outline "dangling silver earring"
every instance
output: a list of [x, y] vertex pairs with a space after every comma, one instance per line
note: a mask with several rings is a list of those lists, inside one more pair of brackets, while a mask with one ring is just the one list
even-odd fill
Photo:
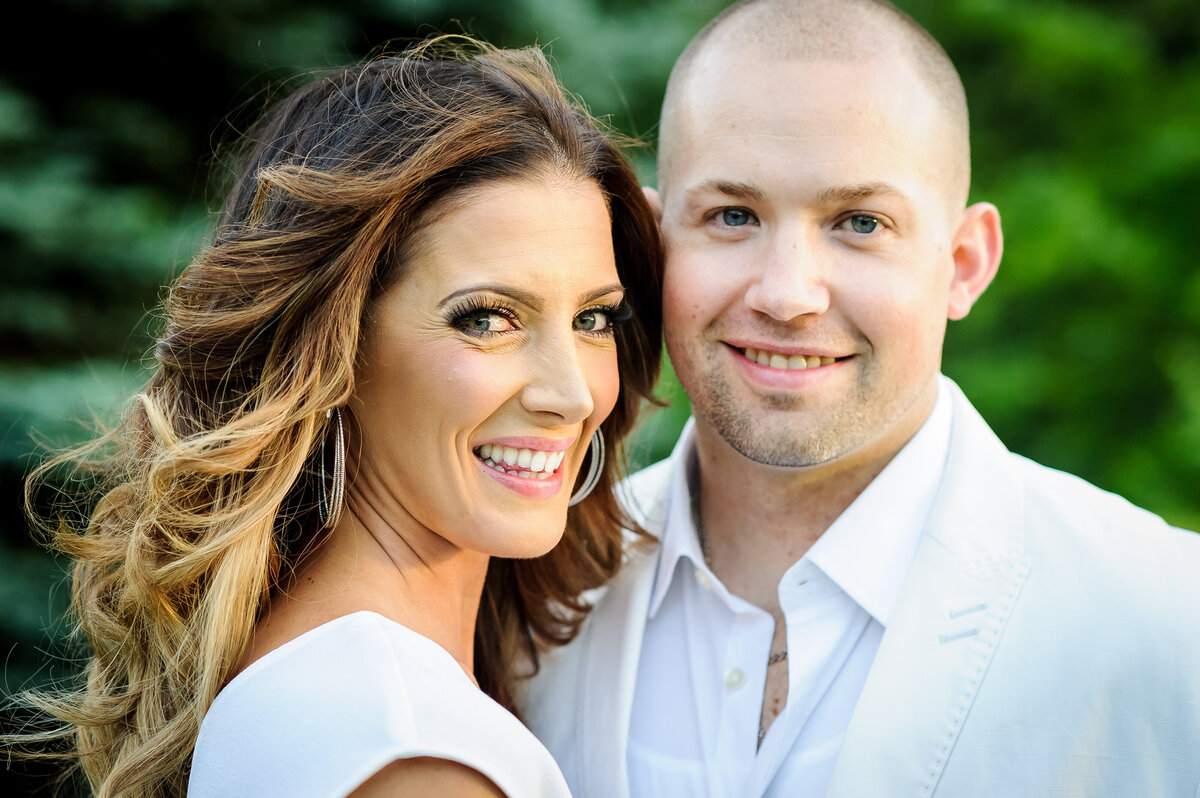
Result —
[[333, 528], [338, 522], [343, 510], [345, 479], [345, 436], [340, 408], [334, 407], [326, 411], [326, 418], [334, 421], [335, 437], [332, 470], [332, 486], [327, 485], [326, 468], [326, 447], [327, 429], [321, 440], [319, 459], [319, 497], [318, 506], [319, 516], [323, 529]]
[[596, 428], [589, 445], [591, 452], [589, 470], [581, 486], [569, 499], [568, 506], [575, 506], [585, 499], [594, 489], [600, 480], [605, 460], [605, 446], [604, 437], [600, 428]]

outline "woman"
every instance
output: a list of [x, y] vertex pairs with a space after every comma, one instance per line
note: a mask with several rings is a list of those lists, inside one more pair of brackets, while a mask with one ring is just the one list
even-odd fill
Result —
[[75, 694], [40, 697], [98, 795], [566, 795], [566, 789], [548, 754], [508, 712], [518, 667], [537, 664], [538, 650], [571, 639], [585, 611], [578, 594], [602, 583], [619, 568], [624, 516], [612, 497], [615, 458], [602, 455], [626, 435], [658, 369], [660, 248], [654, 219], [627, 164], [583, 112], [566, 100], [538, 50], [506, 51], [443, 39], [394, 57], [376, 59], [314, 81], [285, 99], [247, 136], [247, 152], [211, 242], [184, 271], [165, 302], [165, 330], [155, 348], [157, 371], [110, 438], [41, 468], [30, 490], [65, 462], [87, 463], [104, 485], [84, 530], [58, 532], [55, 545], [76, 559], [73, 606], [92, 650], [85, 687]]

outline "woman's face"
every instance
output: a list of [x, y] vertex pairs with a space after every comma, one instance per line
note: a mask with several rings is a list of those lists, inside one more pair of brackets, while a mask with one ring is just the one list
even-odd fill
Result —
[[619, 389], [616, 350], [612, 324], [623, 295], [615, 266], [608, 210], [598, 185], [572, 178], [542, 177], [490, 183], [434, 220], [420, 235], [402, 278], [374, 305], [367, 327], [352, 408], [362, 437], [351, 489], [355, 513], [376, 513], [396, 531], [424, 527], [457, 547], [510, 558], [537, 556], [554, 547], [564, 530], [567, 503], [593, 432], [613, 408]]

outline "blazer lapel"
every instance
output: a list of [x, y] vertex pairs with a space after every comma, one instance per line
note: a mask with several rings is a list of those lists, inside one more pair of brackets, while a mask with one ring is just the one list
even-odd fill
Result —
[[[659, 561], [658, 545], [632, 543], [629, 548], [628, 560], [593, 610], [585, 626], [585, 645], [571, 645], [583, 659], [577, 684], [581, 748], [579, 759], [581, 794], [575, 798], [629, 798], [629, 783], [626, 753], [636, 681], [649, 604]], [[683, 468], [691, 444], [692, 419], [688, 420], [670, 457], [623, 482], [617, 490], [622, 504], [645, 530], [656, 536], [662, 536], [668, 513], [670, 484], [676, 469]]]
[[581, 652], [586, 658], [580, 671], [582, 678], [577, 686], [582, 748], [580, 761], [582, 794], [576, 798], [627, 798], [629, 791], [626, 750], [636, 677], [647, 612], [657, 558], [653, 551], [636, 554], [609, 586], [604, 601], [589, 620], [586, 645]]
[[949, 384], [954, 398], [954, 428], [943, 482], [898, 603], [849, 726], [827, 796], [831, 798], [857, 798], [861, 796], [930, 796], [934, 791], [978, 691], [1031, 567], [1024, 549], [1024, 492], [1010, 455], [954, 385]]

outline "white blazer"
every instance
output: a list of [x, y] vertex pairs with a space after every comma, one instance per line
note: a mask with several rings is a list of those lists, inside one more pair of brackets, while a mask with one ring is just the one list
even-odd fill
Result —
[[[1007, 451], [955, 385], [950, 384], [955, 414], [946, 472], [897, 605], [850, 723], [827, 796], [831, 798], [1062, 796], [1129, 798], [1200, 798], [1200, 535], [1170, 527], [1163, 520], [1073, 476], [1041, 466]], [[657, 559], [656, 545], [631, 552], [626, 567], [596, 597], [595, 606], [574, 642], [545, 656], [540, 671], [525, 688], [524, 712], [527, 723], [554, 754], [576, 798], [627, 798], [626, 746], [637, 666]], [[683, 466], [678, 448], [672, 457], [630, 478], [631, 506], [647, 530], [656, 534], [663, 526], [670, 469]]]

